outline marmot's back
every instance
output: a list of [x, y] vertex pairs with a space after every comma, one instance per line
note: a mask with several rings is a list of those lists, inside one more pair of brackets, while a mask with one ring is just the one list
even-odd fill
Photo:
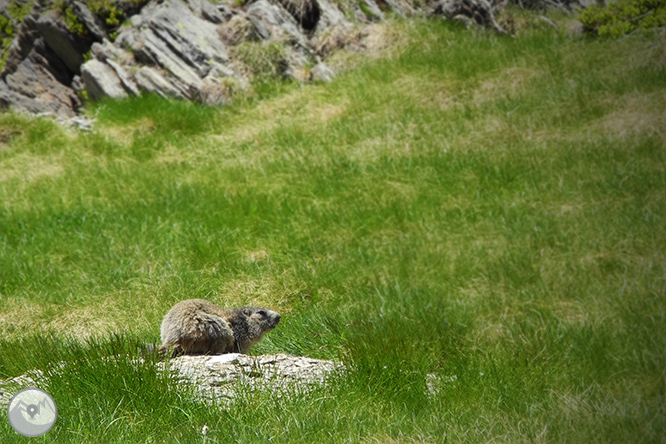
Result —
[[202, 299], [192, 299], [178, 302], [165, 316], [161, 326], [162, 351], [171, 350], [172, 355], [183, 354], [218, 354], [234, 352], [247, 353], [250, 347], [261, 339], [266, 332], [274, 328], [280, 322], [280, 315], [274, 311], [257, 307], [245, 307], [225, 309], [210, 302]]

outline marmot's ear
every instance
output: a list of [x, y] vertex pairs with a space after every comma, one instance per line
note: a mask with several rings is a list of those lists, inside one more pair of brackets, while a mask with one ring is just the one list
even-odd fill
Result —
[[242, 309], [242, 312], [247, 316], [251, 316], [252, 314], [252, 310], [249, 308], [246, 307]]

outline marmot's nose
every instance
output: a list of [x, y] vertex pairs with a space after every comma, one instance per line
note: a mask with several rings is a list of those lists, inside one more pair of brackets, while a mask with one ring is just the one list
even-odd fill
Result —
[[276, 326], [280, 321], [281, 317], [279, 313], [278, 315], [276, 312], [275, 321]]

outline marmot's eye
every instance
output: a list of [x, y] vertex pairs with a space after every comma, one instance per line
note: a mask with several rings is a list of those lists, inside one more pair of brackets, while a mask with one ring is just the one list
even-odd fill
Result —
[[265, 310], [260, 310], [257, 312], [260, 316], [265, 317], [266, 317], [267, 314]]

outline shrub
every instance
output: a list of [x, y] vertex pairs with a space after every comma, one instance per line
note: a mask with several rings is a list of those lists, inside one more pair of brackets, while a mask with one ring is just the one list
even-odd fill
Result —
[[8, 50], [11, 45], [14, 33], [14, 29], [11, 21], [3, 15], [0, 15], [0, 50], [2, 54], [0, 58], [0, 71], [3, 69], [8, 52]]
[[622, 0], [603, 6], [590, 6], [583, 11], [580, 18], [586, 32], [602, 36], [606, 35], [615, 37], [627, 34], [639, 29], [645, 29], [666, 26], [666, 0]]

